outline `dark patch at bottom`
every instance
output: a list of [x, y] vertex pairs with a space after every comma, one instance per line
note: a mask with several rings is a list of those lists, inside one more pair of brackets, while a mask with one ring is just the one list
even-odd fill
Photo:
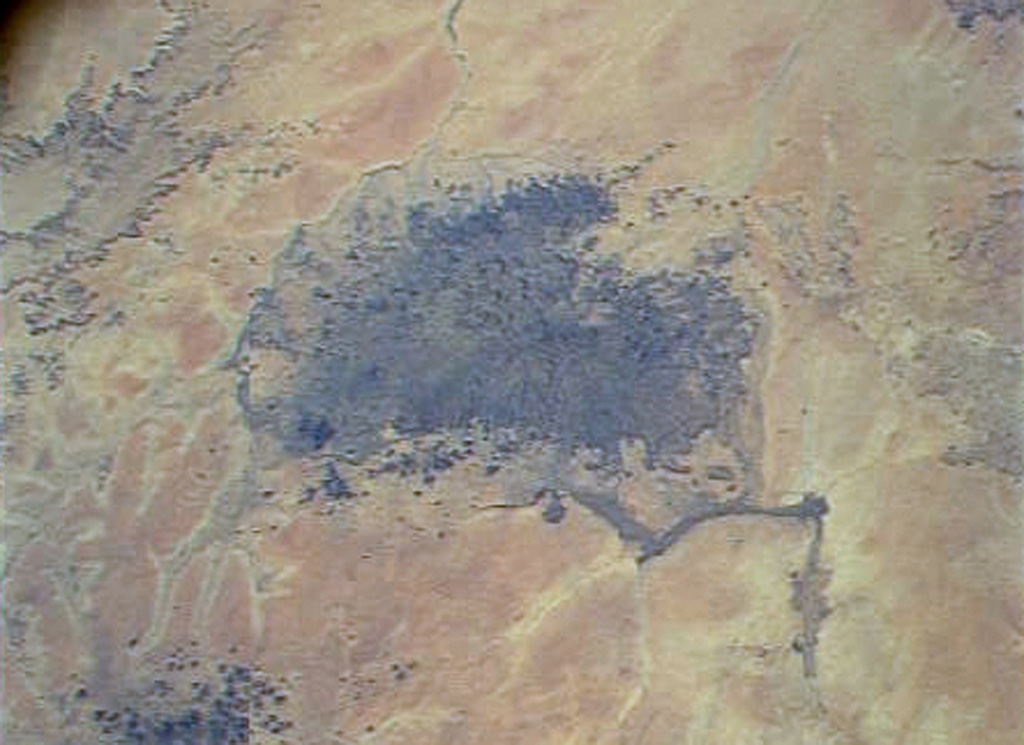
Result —
[[279, 742], [294, 726], [284, 710], [289, 697], [284, 685], [248, 664], [219, 662], [211, 669], [201, 660], [175, 653], [151, 670], [136, 684], [114, 696], [104, 695], [93, 696], [85, 686], [78, 686], [69, 698], [76, 713], [72, 718], [76, 742], [97, 742], [128, 745], [240, 745], [254, 741]]

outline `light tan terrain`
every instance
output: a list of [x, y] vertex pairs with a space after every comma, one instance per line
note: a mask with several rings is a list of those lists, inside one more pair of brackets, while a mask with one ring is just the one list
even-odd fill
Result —
[[[10, 17], [3, 39], [3, 349], [2, 738], [5, 743], [179, 742], [404, 743], [1019, 743], [1024, 735], [1021, 399], [1024, 71], [1022, 11], [1009, 2], [780, 0], [772, 3], [556, 2], [161, 2], [27, 3]], [[579, 255], [618, 258], [628, 288], [659, 271], [724, 281], [749, 319], [751, 346], [741, 355], [742, 390], [684, 450], [652, 465], [653, 445], [624, 439], [611, 488], [557, 436], [517, 450], [497, 467], [477, 441], [435, 470], [407, 474], [387, 462], [456, 433], [382, 434], [389, 451], [346, 461], [343, 425], [329, 406], [295, 422], [266, 414], [332, 374], [312, 365], [322, 294], [378, 264], [415, 230], [410, 206], [467, 203], [515, 183], [575, 174], [614, 196], [614, 214], [578, 233]], [[422, 369], [424, 381], [472, 342], [444, 337], [446, 304], [437, 300], [438, 359]], [[691, 382], [651, 406], [701, 400]], [[363, 259], [351, 259], [362, 214], [368, 213]]]

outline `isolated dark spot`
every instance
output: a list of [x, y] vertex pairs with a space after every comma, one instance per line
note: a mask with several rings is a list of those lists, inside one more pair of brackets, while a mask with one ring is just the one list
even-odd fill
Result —
[[707, 478], [710, 480], [727, 481], [734, 478], [734, 473], [730, 467], [721, 465], [709, 465], [706, 470]]
[[328, 463], [324, 468], [324, 474], [321, 481], [321, 486], [326, 497], [333, 500], [339, 500], [353, 496], [348, 483], [341, 475], [340, 475], [334, 463]]
[[544, 521], [551, 524], [559, 524], [564, 518], [566, 513], [566, 509], [560, 496], [556, 494], [547, 494], [544, 500], [541, 514]]

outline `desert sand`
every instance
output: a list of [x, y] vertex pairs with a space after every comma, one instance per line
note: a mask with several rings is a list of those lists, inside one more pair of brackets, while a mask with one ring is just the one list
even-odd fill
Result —
[[2, 730], [4, 743], [595, 743], [1020, 744], [1024, 731], [1021, 483], [1024, 56], [1020, 4], [966, 0], [672, 4], [661, 2], [161, 2], [22, 3], [3, 29], [3, 293]]

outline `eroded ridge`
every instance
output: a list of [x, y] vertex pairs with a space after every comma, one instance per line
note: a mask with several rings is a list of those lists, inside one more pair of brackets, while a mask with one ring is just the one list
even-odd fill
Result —
[[239, 56], [253, 43], [252, 29], [233, 31], [215, 15], [191, 7], [173, 12], [174, 22], [156, 39], [150, 61], [116, 83], [103, 95], [94, 92], [87, 76], [81, 88], [67, 97], [63, 115], [42, 137], [5, 133], [0, 148], [0, 164], [12, 193], [33, 195], [33, 199], [6, 200], [4, 229], [0, 231], [0, 249], [4, 256], [3, 288], [16, 296], [28, 333], [35, 336], [86, 325], [97, 316], [97, 295], [80, 280], [80, 270], [103, 262], [118, 239], [139, 238], [165, 198], [176, 190], [188, 170], [205, 170], [216, 152], [229, 144], [225, 133], [190, 123], [186, 115], [196, 102], [220, 96], [231, 85], [231, 72]]

